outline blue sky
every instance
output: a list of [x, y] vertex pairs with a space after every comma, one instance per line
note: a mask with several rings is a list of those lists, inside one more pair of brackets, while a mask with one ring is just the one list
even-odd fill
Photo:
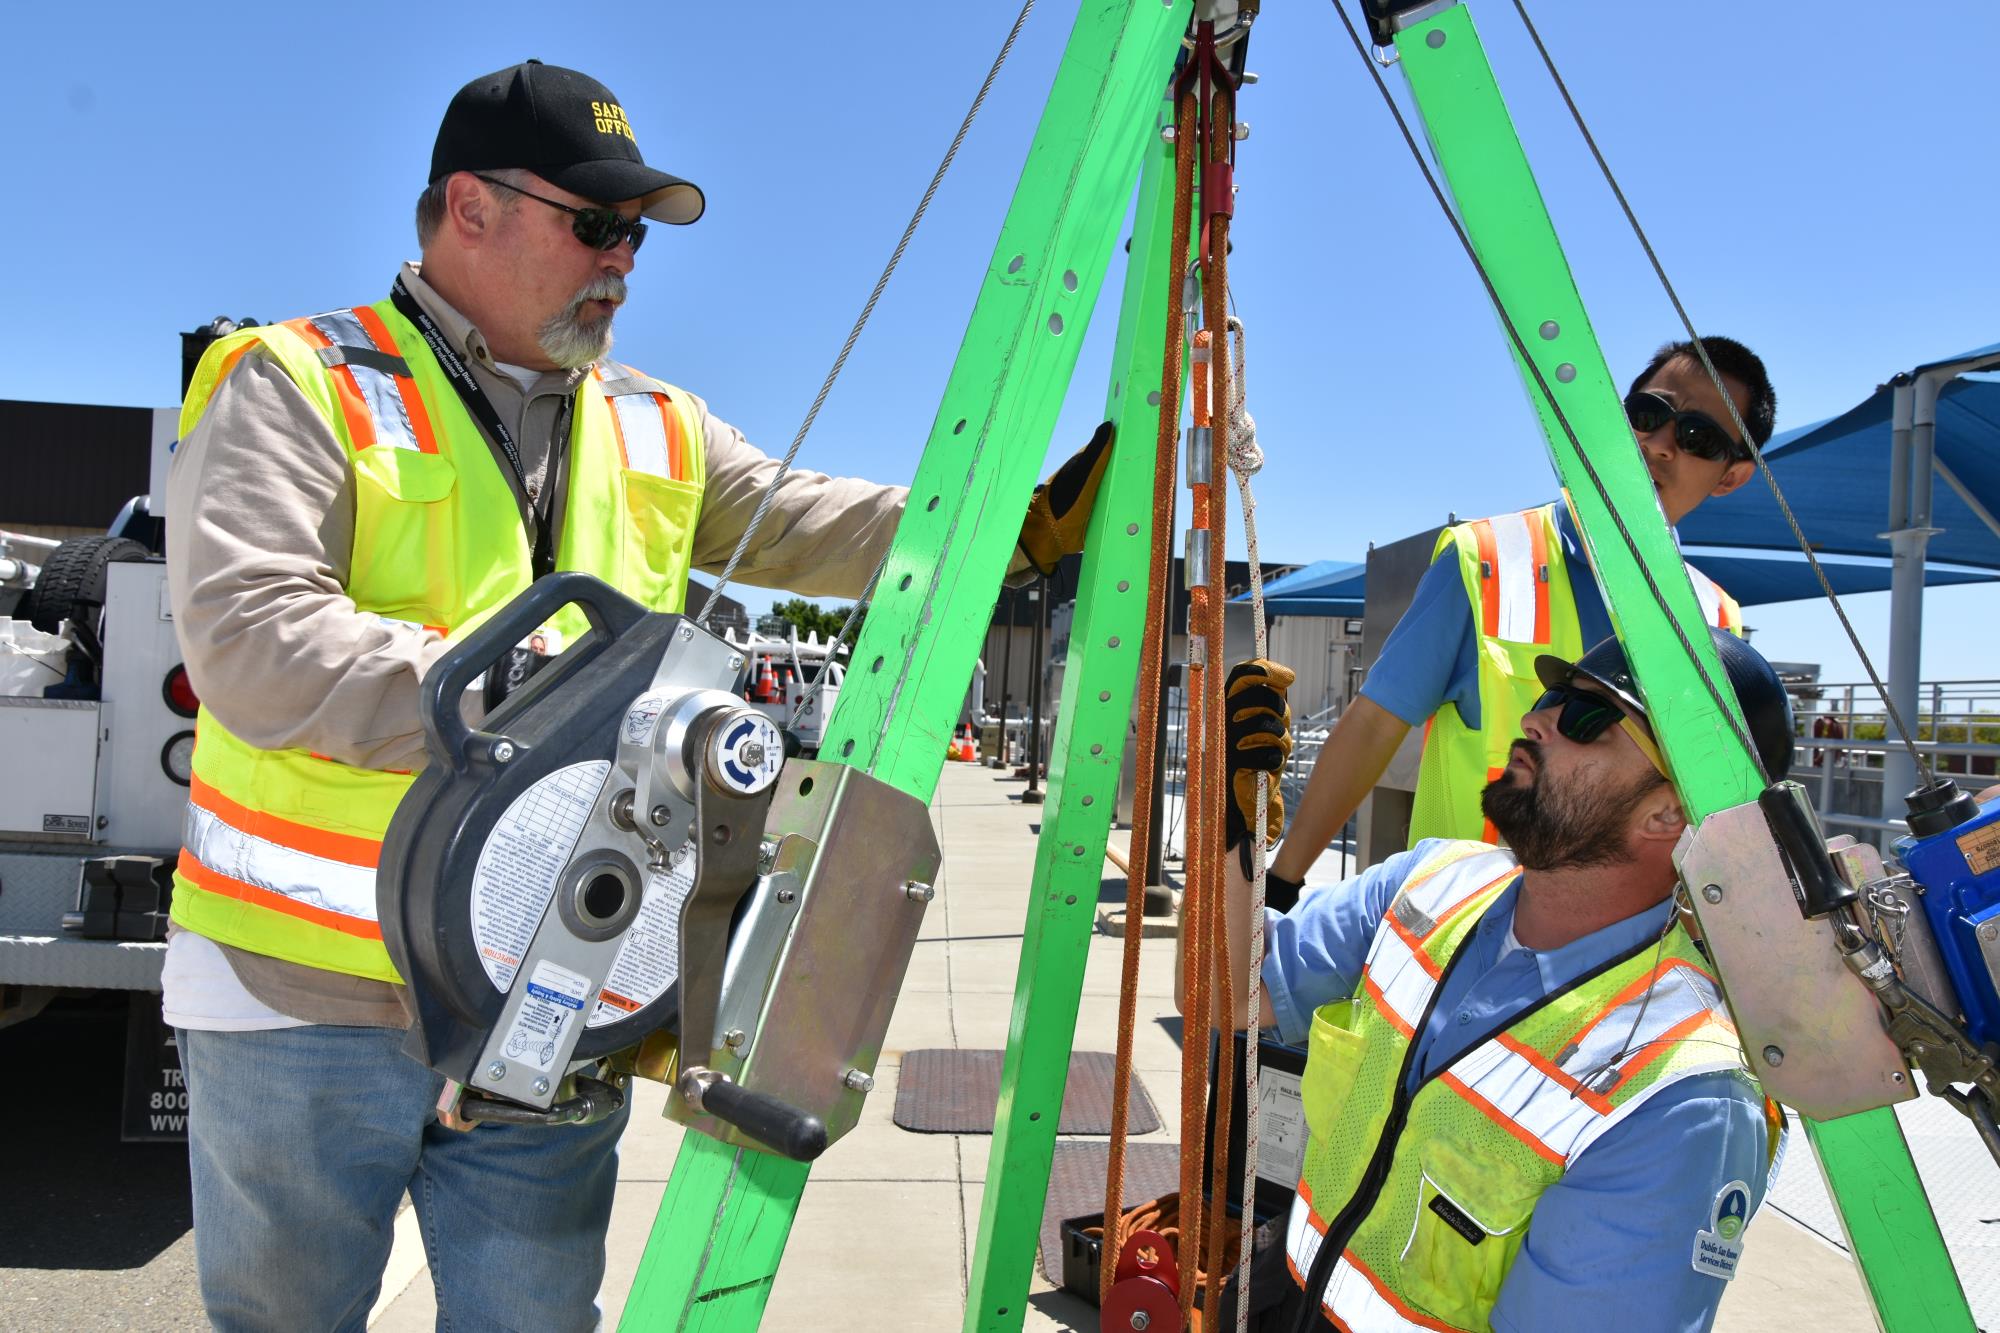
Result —
[[[179, 332], [219, 313], [269, 320], [377, 298], [414, 244], [410, 215], [445, 101], [469, 77], [531, 56], [588, 70], [618, 93], [649, 161], [702, 183], [710, 212], [692, 229], [654, 229], [620, 320], [619, 356], [694, 390], [773, 453], [786, 445], [1014, 17], [1016, 5], [951, 3], [852, 11], [800, 4], [623, 7], [601, 12], [543, 5], [238, 7], [225, 15], [116, 3], [81, 10], [35, 5], [9, 17], [18, 59], [0, 92], [14, 190], [0, 217], [1, 397], [156, 405], [176, 398]], [[1990, 231], [2000, 206], [1986, 148], [2000, 7], [1942, 0], [1905, 31], [1879, 3], [1631, 5], [1542, 0], [1530, 9], [1698, 323], [1750, 342], [1772, 367], [1784, 429], [1843, 411], [1898, 368], [2000, 339], [2000, 288]], [[1250, 401], [1269, 460], [1258, 517], [1266, 559], [1349, 558], [1436, 522], [1539, 502], [1553, 483], [1531, 415], [1484, 299], [1327, 5], [1269, 5], [1253, 40], [1231, 278], [1251, 338]], [[1075, 9], [1047, 0], [1037, 10], [801, 456], [819, 469], [901, 481], [912, 473]], [[1506, 4], [1472, 5], [1612, 366], [1621, 379], [1674, 331], [1673, 315]], [[1975, 587], [1927, 596], [1926, 677], [1999, 676], [1992, 626], [1997, 592]], [[1822, 661], [1831, 680], [1860, 675], [1825, 605], [1756, 608], [1759, 646], [1774, 657]], [[1086, 438], [1101, 403], [1118, 287], [1113, 274], [1051, 450], [1058, 457]], [[1851, 610], [1872, 653], [1884, 654], [1887, 596], [1853, 598]]]

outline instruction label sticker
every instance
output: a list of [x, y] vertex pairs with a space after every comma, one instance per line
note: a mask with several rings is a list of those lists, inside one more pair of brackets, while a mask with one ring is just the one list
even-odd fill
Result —
[[481, 964], [497, 991], [508, 992], [535, 931], [549, 909], [558, 875], [570, 859], [611, 768], [609, 760], [594, 760], [564, 767], [539, 780], [511, 803], [491, 832], [475, 866], [470, 902], [473, 936]]
[[692, 843], [685, 844], [673, 857], [669, 869], [649, 873], [639, 912], [625, 934], [597, 1003], [587, 1022], [592, 1029], [625, 1018], [661, 997], [678, 976], [678, 927], [682, 909], [692, 888], [695, 861]]
[[551, 1073], [567, 1043], [562, 1040], [566, 1029], [581, 1015], [593, 988], [586, 978], [544, 959], [537, 963], [525, 987], [522, 1000], [503, 1047], [506, 1058]]
[[1302, 1101], [1300, 1075], [1265, 1066], [1258, 1071], [1258, 1135], [1257, 1172], [1259, 1177], [1290, 1189], [1300, 1180], [1307, 1133]]
[[668, 696], [663, 692], [654, 691], [639, 696], [628, 709], [621, 730], [621, 739], [624, 744], [641, 745], [649, 744], [659, 716], [663, 710]]

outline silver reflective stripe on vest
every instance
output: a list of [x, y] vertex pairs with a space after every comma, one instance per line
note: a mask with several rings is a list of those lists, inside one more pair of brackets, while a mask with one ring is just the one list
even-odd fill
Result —
[[627, 466], [633, 470], [664, 478], [673, 478], [664, 413], [675, 409], [649, 393], [629, 393], [607, 397], [612, 410], [617, 413], [625, 444]]
[[[420, 448], [399, 387], [394, 377], [366, 358], [356, 357], [345, 362], [368, 408], [374, 427], [377, 445], [412, 450]], [[378, 347], [354, 312], [349, 309], [314, 316], [310, 322], [336, 346], [386, 354], [387, 349]]]
[[1455, 909], [1518, 866], [1509, 852], [1496, 849], [1454, 861], [1399, 891], [1386, 918], [1373, 937], [1364, 969], [1364, 980], [1372, 984], [1385, 1011], [1406, 1030], [1413, 1030], [1421, 1018], [1437, 983], [1425, 960], [1391, 922], [1409, 929], [1411, 921], [1425, 922], [1426, 930], [1410, 932], [1422, 940]]
[[321, 857], [249, 834], [196, 803], [190, 803], [184, 822], [183, 847], [204, 866], [217, 873], [311, 907], [370, 922], [377, 921], [375, 870]]
[[[1417, 1324], [1403, 1317], [1359, 1268], [1342, 1255], [1336, 1262], [1322, 1298], [1322, 1310], [1353, 1333], [1405, 1333], [1406, 1329], [1420, 1331], [1435, 1326]], [[1311, 1210], [1303, 1200], [1295, 1196], [1288, 1218], [1286, 1244], [1288, 1257], [1301, 1283], [1309, 1272], [1325, 1238], [1311, 1220]]]
[[1541, 521], [1539, 513], [1497, 515], [1489, 520], [1495, 539], [1495, 574], [1499, 600], [1498, 639], [1531, 644], [1536, 641], [1538, 575], [1528, 523]]
[[1679, 960], [1671, 960], [1647, 990], [1599, 1018], [1579, 1041], [1564, 1049], [1554, 1073], [1543, 1060], [1508, 1040], [1499, 1037], [1462, 1056], [1443, 1077], [1505, 1127], [1513, 1129], [1551, 1160], [1564, 1165], [1663, 1086], [1690, 1074], [1742, 1068], [1736, 1048], [1715, 1043], [1710, 1056], [1663, 1079], [1613, 1108], [1605, 1100], [1620, 1082], [1627, 1062], [1647, 1063], [1666, 1054], [1662, 1046], [1674, 1028], [1705, 1014], [1726, 1023], [1720, 994], [1706, 977]]

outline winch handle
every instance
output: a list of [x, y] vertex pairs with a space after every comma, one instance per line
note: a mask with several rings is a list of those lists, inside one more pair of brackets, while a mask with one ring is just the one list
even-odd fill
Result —
[[1860, 893], [1840, 875], [1826, 847], [1825, 839], [1804, 788], [1796, 782], [1784, 781], [1773, 783], [1759, 795], [1758, 802], [1793, 880], [1793, 889], [1804, 918], [1817, 919], [1848, 906]]
[[767, 1094], [753, 1091], [726, 1079], [707, 1084], [702, 1093], [701, 1110], [724, 1121], [783, 1156], [799, 1162], [813, 1162], [828, 1146], [828, 1134], [822, 1119]]
[[462, 771], [476, 758], [492, 761], [503, 736], [466, 726], [459, 702], [472, 683], [567, 605], [581, 609], [592, 631], [530, 682], [530, 690], [546, 689], [589, 661], [648, 616], [647, 609], [594, 576], [570, 571], [543, 576], [440, 657], [420, 682], [421, 717], [432, 756]]

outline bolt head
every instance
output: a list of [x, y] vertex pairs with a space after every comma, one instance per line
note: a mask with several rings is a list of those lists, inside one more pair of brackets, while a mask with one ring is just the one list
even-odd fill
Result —
[[873, 1076], [864, 1071], [856, 1068], [847, 1071], [843, 1079], [844, 1085], [849, 1089], [865, 1093], [873, 1090], [875, 1083]]
[[1724, 894], [1722, 887], [1716, 884], [1711, 884], [1704, 886], [1702, 893], [1705, 900], [1712, 904], [1722, 901]]
[[515, 757], [516, 749], [512, 742], [502, 739], [492, 746], [491, 753], [492, 758], [496, 763], [505, 764], [509, 762]]
[[497, 1082], [505, 1079], [508, 1069], [504, 1061], [494, 1060], [486, 1068], [486, 1073], [489, 1080]]
[[923, 903], [930, 903], [935, 898], [935, 890], [933, 885], [917, 881], [906, 881], [903, 887], [904, 894], [912, 901]]
[[692, 625], [687, 623], [683, 623], [678, 627], [677, 634], [677, 638], [683, 641], [691, 640], [694, 636], [694, 629]]
[[791, 889], [787, 888], [778, 890], [776, 895], [777, 901], [781, 904], [790, 904], [796, 900], [796, 892]]
[[725, 1045], [733, 1050], [740, 1050], [745, 1044], [747, 1040], [747, 1035], [741, 1028], [729, 1030], [724, 1036]]
[[658, 804], [651, 808], [648, 817], [651, 823], [656, 826], [664, 826], [669, 820], [671, 813], [668, 807], [664, 804]]
[[1782, 1048], [1775, 1045], [1767, 1045], [1762, 1052], [1765, 1063], [1772, 1068], [1776, 1068], [1782, 1065], [1785, 1057]]
[[1135, 1330], [1146, 1330], [1150, 1324], [1150, 1316], [1146, 1311], [1141, 1310], [1132, 1312], [1129, 1322], [1131, 1328]]
[[537, 1096], [547, 1095], [550, 1090], [550, 1081], [545, 1077], [537, 1077], [531, 1084], [532, 1091]]
[[740, 655], [732, 655], [729, 660], [729, 669], [732, 671], [740, 671], [743, 667], [745, 663], [745, 659]]
[[1981, 940], [1990, 942], [2000, 937], [2000, 921], [1988, 921], [1983, 923], [1978, 927], [1977, 934]]

